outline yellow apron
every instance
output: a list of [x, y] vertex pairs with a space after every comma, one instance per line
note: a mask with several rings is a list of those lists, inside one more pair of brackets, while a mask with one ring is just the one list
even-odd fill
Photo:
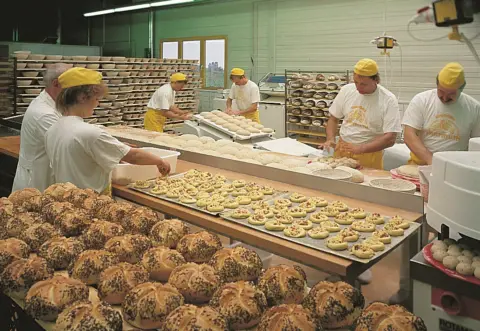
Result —
[[414, 153], [410, 152], [410, 158], [407, 164], [412, 165], [417, 165], [421, 166], [426, 165], [428, 164], [424, 161], [418, 158]]
[[152, 131], [163, 132], [164, 130], [164, 126], [166, 122], [166, 117], [162, 115], [161, 111], [156, 110], [154, 109], [148, 108], [144, 118], [144, 126], [146, 130]]
[[242, 116], [255, 122], [259, 124], [260, 124], [259, 111], [257, 110], [255, 111], [250, 113], [244, 114], [242, 114]]
[[358, 161], [360, 165], [366, 168], [370, 168], [383, 170], [383, 151], [373, 152], [375, 153], [354, 154], [347, 152], [342, 151], [341, 146], [345, 143], [341, 138], [335, 149], [334, 157], [347, 157], [352, 158]]

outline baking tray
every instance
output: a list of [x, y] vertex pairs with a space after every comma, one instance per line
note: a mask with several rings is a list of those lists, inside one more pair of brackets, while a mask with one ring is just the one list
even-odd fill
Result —
[[197, 114], [193, 116], [198, 122], [206, 124], [232, 137], [236, 140], [247, 140], [259, 138], [268, 137], [272, 135], [274, 133], [252, 133], [248, 136], [244, 136], [238, 135], [235, 133], [226, 129], [211, 121], [207, 119], [202, 116]]
[[[331, 249], [326, 246], [326, 239], [335, 236], [337, 233], [333, 233], [325, 239], [314, 239], [307, 236], [303, 238], [294, 238], [283, 235], [283, 231], [269, 231], [265, 229], [263, 225], [255, 226], [248, 223], [248, 219], [237, 219], [227, 216], [228, 212], [224, 211], [219, 215], [224, 219], [241, 225], [249, 227], [254, 229], [282, 239], [327, 253], [331, 254], [354, 261], [366, 264], [378, 259], [383, 255], [388, 253], [399, 245], [416, 231], [420, 227], [419, 223], [413, 222], [416, 220], [411, 220], [410, 228], [405, 230], [403, 237], [391, 237], [392, 241], [390, 244], [385, 244], [385, 250], [380, 252], [375, 252], [374, 258], [368, 259], [361, 259], [350, 253], [350, 249], [353, 244], [360, 243], [366, 238], [371, 236], [371, 232], [359, 232], [359, 239], [355, 242], [349, 243], [349, 249], [342, 251], [336, 251]], [[241, 208], [247, 208], [253, 215], [253, 210], [248, 206], [244, 206]], [[377, 225], [377, 230], [383, 229], [384, 224], [380, 225]], [[338, 225], [343, 229], [349, 227], [348, 225]], [[298, 206], [300, 203], [292, 203], [291, 207]], [[290, 194], [285, 194], [282, 198], [289, 198]], [[307, 213], [307, 216], [303, 219], [308, 219], [312, 213]], [[391, 217], [385, 217], [385, 225]], [[273, 204], [274, 199], [267, 201], [271, 204]], [[334, 221], [334, 217], [329, 217], [330, 221]], [[314, 227], [319, 225], [314, 223]], [[370, 211], [364, 211], [368, 214]]]

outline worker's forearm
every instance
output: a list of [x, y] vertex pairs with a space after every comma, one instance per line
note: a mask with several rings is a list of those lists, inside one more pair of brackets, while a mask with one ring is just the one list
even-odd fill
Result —
[[229, 108], [233, 107], [232, 106], [232, 99], [228, 98], [226, 103], [226, 107]]
[[337, 133], [338, 123], [339, 123], [338, 119], [332, 116], [331, 116], [328, 121], [327, 124], [326, 133], [327, 137], [327, 141], [335, 141], [335, 138]]
[[371, 141], [362, 145], [362, 152], [365, 153], [372, 153], [384, 150], [385, 149], [394, 145], [395, 143], [396, 138], [396, 134], [394, 133], [388, 133], [381, 136], [375, 138]]
[[157, 165], [162, 163], [163, 162], [162, 158], [138, 148], [131, 148], [129, 152], [127, 154], [122, 160], [123, 161], [131, 164], [144, 165]]
[[428, 150], [423, 143], [419, 136], [414, 132], [406, 132], [405, 135], [405, 142], [408, 147], [413, 154], [418, 158], [428, 164], [431, 164], [433, 155], [433, 153]]
[[168, 118], [175, 119], [180, 118], [182, 114], [172, 110], [162, 110], [162, 115]]
[[258, 105], [256, 104], [252, 104], [250, 107], [245, 110], [240, 111], [240, 115], [241, 113], [242, 115], [254, 112], [258, 110]]

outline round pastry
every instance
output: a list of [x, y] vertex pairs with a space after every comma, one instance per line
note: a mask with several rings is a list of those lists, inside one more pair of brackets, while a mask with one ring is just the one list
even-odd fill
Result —
[[23, 203], [37, 196], [41, 196], [42, 194], [38, 189], [34, 188], [26, 188], [11, 193], [8, 198], [13, 204], [16, 208], [22, 207]]
[[197, 200], [190, 195], [188, 194], [184, 194], [180, 196], [179, 200], [181, 203], [188, 204], [192, 204], [196, 203]]
[[326, 329], [336, 329], [350, 327], [360, 315], [365, 304], [365, 300], [362, 294], [359, 290], [344, 282], [339, 282], [333, 283], [325, 281], [321, 281], [313, 287], [303, 302], [303, 307], [311, 311], [316, 319], [318, 319], [322, 326]]
[[166, 282], [168, 279], [172, 271], [177, 267], [186, 263], [185, 259], [180, 253], [175, 250], [170, 249], [166, 247], [159, 246], [149, 249], [143, 256], [141, 263], [146, 270], [150, 273], [150, 278], [154, 280], [159, 281]]
[[291, 202], [300, 203], [307, 201], [307, 197], [301, 194], [297, 193], [292, 193], [289, 198]]
[[363, 219], [367, 216], [365, 212], [362, 208], [354, 208], [350, 210], [348, 214], [351, 216], [356, 219]]
[[[450, 256], [446, 255], [442, 260], [441, 262], [449, 269], [454, 270], [456, 270], [456, 268], [460, 261], [456, 258], [458, 257]], [[439, 258], [441, 254], [439, 253], [437, 253], [437, 258]], [[437, 260], [435, 257], [434, 258]]]
[[401, 218], [393, 218], [388, 221], [387, 220], [387, 224], [390, 224], [394, 225], [399, 228], [404, 229], [408, 229], [410, 226], [410, 222], [407, 221]]
[[248, 219], [248, 223], [252, 225], [265, 225], [268, 220], [268, 218], [264, 215], [255, 213], [255, 214], [249, 217]]
[[142, 329], [161, 329], [165, 322], [166, 317], [173, 311], [184, 304], [184, 299], [177, 289], [169, 284], [165, 284], [148, 282], [135, 286], [126, 296], [122, 304], [122, 308], [124, 320], [133, 326]]
[[55, 331], [78, 331], [91, 330], [114, 331], [121, 331], [123, 328], [123, 322], [121, 314], [108, 305], [102, 302], [98, 302], [92, 303], [88, 301], [78, 301], [65, 308], [58, 316], [55, 326]]
[[459, 274], [467, 276], [472, 276], [474, 273], [474, 269], [471, 264], [462, 262], [459, 262], [456, 267], [456, 270]]
[[354, 221], [352, 224], [351, 228], [359, 232], [373, 232], [377, 229], [376, 228], [375, 224], [369, 222], [365, 220], [366, 221]]
[[142, 189], [147, 189], [151, 187], [152, 185], [152, 183], [148, 181], [142, 180], [136, 180], [133, 185], [135, 188]]
[[368, 245], [360, 244], [354, 244], [351, 248], [351, 254], [352, 254], [361, 259], [368, 259], [372, 258], [375, 254], [374, 250], [369, 246]]
[[336, 222], [341, 225], [352, 225], [355, 220], [351, 215], [350, 217], [349, 213], [340, 213], [334, 218], [335, 222]]
[[87, 189], [73, 188], [75, 189], [68, 190], [64, 195], [62, 199], [64, 201], [66, 201], [71, 203], [75, 206], [77, 207], [81, 207], [84, 201], [85, 200], [90, 197], [97, 197], [98, 193], [91, 189]]
[[445, 251], [440, 250], [433, 253], [433, 258], [438, 261], [442, 262], [445, 257], [448, 256], [448, 253]]
[[334, 236], [336, 237], [331, 237], [327, 239], [326, 238], [327, 247], [334, 250], [340, 251], [345, 250], [348, 248], [348, 244], [344, 239], [344, 237], [340, 236]]
[[223, 211], [225, 208], [221, 202], [212, 202], [207, 205], [207, 209], [208, 211], [217, 213]]
[[458, 261], [461, 262], [469, 264], [472, 264], [472, 259], [466, 256], [462, 255], [461, 255], [457, 257]]
[[250, 211], [248, 209], [242, 208], [238, 208], [232, 212], [231, 217], [237, 219], [245, 219], [250, 217], [251, 215]]
[[27, 292], [32, 285], [37, 282], [52, 277], [53, 275], [53, 269], [48, 264], [46, 260], [40, 257], [32, 256], [31, 257], [18, 259], [12, 262], [7, 266], [5, 268], [0, 278], [0, 283], [3, 290], [6, 294], [15, 298], [24, 299]]
[[366, 221], [376, 225], [379, 225], [385, 223], [384, 217], [381, 214], [377, 213], [371, 213], [373, 214], [369, 214], [366, 218]]
[[7, 219], [5, 226], [5, 230], [8, 237], [18, 237], [29, 227], [34, 224], [43, 223], [44, 221], [40, 214], [36, 213], [28, 212], [18, 213], [11, 217]]
[[344, 241], [349, 242], [354, 242], [358, 240], [359, 238], [359, 233], [356, 231], [350, 228], [344, 228], [339, 232], [338, 236], [340, 236], [344, 238]]
[[288, 212], [290, 216], [291, 216], [295, 218], [299, 218], [306, 217], [307, 213], [303, 208], [299, 207], [292, 207]]
[[183, 222], [177, 219], [168, 219], [170, 220], [165, 220], [154, 225], [150, 232], [150, 236], [154, 246], [165, 246], [171, 248], [175, 248], [179, 240], [185, 235], [189, 234], [190, 230]]
[[278, 219], [274, 219], [276, 220], [267, 221], [264, 226], [265, 228], [266, 229], [270, 231], [283, 231], [287, 226], [279, 220]]
[[63, 311], [65, 307], [77, 301], [81, 301], [88, 300], [89, 294], [89, 290], [87, 286], [78, 280], [57, 275], [49, 279], [40, 281], [34, 284], [27, 293], [25, 301], [25, 310], [28, 314], [36, 319], [47, 321], [54, 321], [57, 317], [59, 313]]
[[438, 251], [438, 250], [447, 251], [447, 248], [443, 246], [439, 245], [432, 245], [431, 248], [432, 253]]
[[480, 267], [480, 261], [473, 261], [471, 264], [474, 269], [478, 267]]
[[403, 236], [404, 234], [404, 230], [393, 223], [387, 223], [384, 227], [383, 229], [391, 236]]
[[246, 189], [242, 188], [238, 189], [235, 189], [235, 190], [231, 192], [231, 194], [233, 197], [246, 196], [247, 196], [248, 192]]
[[19, 209], [29, 212], [40, 212], [44, 206], [55, 201], [52, 197], [48, 196], [40, 195], [35, 195], [31, 197], [26, 199], [25, 199]]
[[232, 183], [232, 185], [236, 188], [240, 188], [245, 186], [246, 184], [247, 183], [243, 180], [234, 180]]
[[275, 214], [274, 218], [275, 218], [276, 221], [278, 221], [283, 224], [292, 224], [294, 220], [294, 219], [292, 216], [285, 212], [280, 212], [282, 213]]
[[223, 206], [226, 208], [231, 209], [235, 209], [239, 207], [239, 204], [237, 200], [231, 199], [227, 199], [223, 202]]
[[258, 287], [265, 295], [269, 306], [273, 306], [281, 304], [290, 304], [301, 303], [307, 293], [307, 278], [304, 270], [300, 267], [295, 265], [291, 266], [281, 264], [270, 268], [269, 268], [260, 275], [258, 282]]
[[201, 330], [218, 331], [228, 331], [228, 324], [226, 319], [218, 312], [209, 306], [199, 307], [190, 304], [186, 304], [177, 308], [168, 315], [164, 324], [163, 331], [197, 331]]
[[210, 198], [209, 197], [205, 198], [198, 198], [197, 196], [198, 200], [196, 201], [196, 205], [199, 207], [203, 208], [207, 206], [210, 202]]
[[254, 214], [257, 215], [261, 215], [266, 217], [267, 218], [273, 218], [275, 215], [273, 209], [269, 207], [261, 209], [258, 209], [254, 210]]
[[387, 244], [391, 243], [391, 236], [384, 230], [377, 230], [372, 233], [372, 237], [375, 237], [379, 239], [382, 243]]
[[321, 197], [311, 197], [313, 198], [309, 198], [307, 201], [314, 204], [317, 207], [326, 207], [328, 205], [328, 201]]
[[314, 202], [309, 201], [305, 201], [305, 202], [299, 204], [299, 207], [304, 209], [307, 213], [311, 213], [315, 211], [316, 210], [316, 206]]
[[98, 283], [100, 274], [102, 271], [111, 266], [119, 263], [119, 259], [115, 254], [102, 250], [86, 250], [80, 254], [76, 260], [71, 263], [68, 270], [71, 277], [78, 279], [88, 285], [93, 285]]
[[34, 224], [28, 228], [22, 233], [20, 234], [19, 238], [29, 245], [30, 249], [34, 252], [38, 250], [41, 245], [49, 239], [60, 235], [54, 227], [48, 223], [41, 223], [39, 224]]
[[151, 229], [160, 219], [157, 213], [150, 208], [142, 207], [137, 207], [130, 212], [124, 217], [123, 222], [124, 229], [130, 233], [135, 234], [139, 234], [148, 235]]
[[61, 201], [67, 191], [78, 188], [73, 184], [68, 182], [64, 183], [59, 183], [51, 185], [47, 188], [45, 189], [43, 193], [45, 196], [49, 196], [53, 198], [53, 199], [57, 201]]
[[125, 202], [117, 202], [119, 203], [110, 204], [102, 207], [98, 212], [97, 217], [100, 219], [102, 219], [123, 225], [123, 220], [129, 212], [133, 211], [134, 207], [130, 204]]
[[276, 192], [275, 191], [272, 187], [267, 186], [263, 186], [262, 188], [261, 186], [261, 192], [265, 195], [272, 195]]
[[263, 199], [264, 195], [261, 191], [252, 191], [248, 193], [248, 198], [249, 196], [252, 201], [258, 201]]
[[471, 259], [473, 259], [474, 255], [474, 253], [468, 249], [464, 249], [462, 252], [462, 255]]
[[450, 245], [447, 251], [449, 255], [456, 256], [460, 256], [462, 251], [462, 249], [458, 246], [454, 244], [455, 245]]
[[330, 232], [323, 228], [324, 227], [319, 226], [312, 229], [311, 229], [307, 232], [308, 236], [314, 239], [324, 239], [328, 237], [330, 233]]
[[322, 223], [321, 222], [320, 227], [324, 230], [325, 230], [329, 232], [337, 232], [341, 231], [341, 227], [335, 222], [331, 221], [326, 221]]
[[267, 307], [267, 302], [264, 294], [259, 289], [249, 282], [240, 281], [233, 283], [228, 283], [226, 284], [216, 291], [210, 303], [210, 305], [226, 318], [231, 330], [241, 330], [251, 328], [258, 324], [263, 314]]
[[255, 251], [241, 246], [233, 248], [224, 248], [218, 251], [212, 258], [209, 263], [214, 269], [223, 283], [232, 282], [241, 280], [250, 281], [256, 280], [262, 271], [263, 265], [262, 261]]
[[186, 235], [180, 239], [177, 246], [177, 250], [182, 254], [187, 262], [204, 263], [209, 261], [216, 252], [222, 248], [221, 241], [217, 235], [206, 231], [202, 231], [195, 233]]
[[87, 249], [99, 249], [103, 248], [105, 244], [109, 239], [114, 237], [123, 235], [125, 232], [122, 226], [118, 224], [106, 221], [98, 220], [94, 220], [92, 224], [89, 227], [83, 234], [81, 238]]
[[378, 239], [380, 238], [375, 237], [371, 236], [373, 237], [369, 237], [362, 242], [362, 244], [367, 246], [371, 248], [374, 252], [382, 251], [385, 249], [385, 245]]
[[80, 209], [84, 209], [90, 216], [92, 216], [96, 217], [100, 209], [101, 209], [108, 205], [114, 204], [116, 202], [110, 197], [105, 195], [101, 195], [97, 197], [90, 197], [84, 200], [81, 206], [79, 206]]
[[73, 210], [68, 210], [61, 214], [54, 220], [54, 224], [60, 231], [63, 235], [68, 237], [73, 236], [77, 236], [81, 234], [84, 230], [88, 228], [92, 221], [91, 217], [82, 210], [76, 208]]
[[50, 239], [40, 246], [38, 254], [39, 256], [44, 258], [48, 263], [50, 267], [54, 268], [55, 270], [66, 269], [71, 262], [82, 252], [85, 250], [85, 245], [79, 240], [76, 238], [56, 237], [51, 239]]
[[289, 207], [293, 204], [292, 203], [290, 200], [286, 199], [277, 199], [274, 201], [274, 205], [278, 207]]
[[105, 245], [105, 250], [110, 252], [114, 254], [118, 257], [120, 262], [136, 263], [140, 261], [143, 255], [146, 251], [152, 247], [152, 244], [149, 238], [143, 235], [134, 235], [128, 234], [126, 235], [114, 237], [108, 240]]
[[293, 225], [288, 227], [283, 230], [284, 235], [288, 237], [299, 238], [305, 237], [306, 235], [306, 231], [304, 228], [297, 226], [296, 226]]
[[8, 265], [14, 261], [20, 259], [25, 259], [29, 257], [30, 249], [26, 243], [21, 240], [14, 238], [8, 238], [10, 239], [0, 240], [0, 275], [4, 268]]
[[356, 321], [354, 327], [354, 331], [385, 330], [419, 331], [427, 331], [427, 328], [422, 319], [414, 315], [400, 305], [392, 305], [390, 306], [380, 302], [374, 302], [362, 311], [361, 315]]
[[306, 230], [309, 230], [313, 228], [313, 223], [311, 221], [307, 220], [294, 220], [292, 226], [297, 226], [301, 227]]
[[324, 214], [329, 217], [335, 217], [339, 215], [340, 213], [340, 212], [337, 208], [330, 206], [326, 206], [328, 207], [321, 208], [319, 211], [319, 212]]
[[258, 331], [272, 331], [289, 330], [293, 329], [305, 331], [322, 331], [323, 329], [318, 321], [313, 316], [311, 312], [300, 305], [294, 304], [284, 304], [270, 308], [264, 315], [263, 315], [259, 324], [256, 329]]
[[172, 271], [168, 280], [168, 283], [176, 288], [185, 298], [186, 302], [195, 303], [204, 303], [209, 301], [218, 287], [220, 280], [218, 276], [217, 276], [213, 267], [207, 264], [186, 263], [177, 267]]
[[340, 201], [333, 201], [330, 205], [335, 208], [337, 208], [340, 212], [344, 212], [348, 211], [349, 208], [348, 207], [346, 204]]
[[42, 209], [42, 213], [44, 217], [47, 222], [53, 224], [55, 221], [55, 219], [65, 212], [75, 210], [75, 208], [71, 203], [67, 202], [58, 202], [56, 201], [51, 203], [44, 205]]
[[218, 193], [213, 193], [215, 194], [212, 194], [210, 198], [212, 202], [223, 203], [226, 199], [223, 195]]
[[123, 262], [107, 268], [101, 272], [98, 285], [98, 293], [101, 300], [113, 305], [122, 303], [127, 293], [136, 286], [149, 281], [149, 273], [142, 265], [134, 265]]

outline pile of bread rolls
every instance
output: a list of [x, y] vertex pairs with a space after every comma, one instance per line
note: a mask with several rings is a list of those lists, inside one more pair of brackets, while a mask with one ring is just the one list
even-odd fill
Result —
[[[202, 330], [238, 330], [255, 327], [259, 330], [283, 330], [295, 325], [305, 331], [352, 326], [362, 312], [364, 299], [360, 291], [345, 283], [320, 282], [308, 294], [306, 274], [299, 266], [277, 265], [264, 270], [262, 261], [256, 252], [245, 247], [223, 248], [218, 235], [205, 231], [191, 233], [188, 225], [179, 220], [163, 220], [152, 210], [112, 200], [87, 189], [83, 191], [68, 183], [53, 185], [42, 193], [31, 188], [13, 193], [8, 199], [0, 199], [0, 225], [2, 230], [0, 244], [0, 284], [5, 294], [25, 301], [25, 311], [37, 320], [56, 321], [55, 331], [98, 330], [124, 330], [126, 321], [133, 328], [185, 331]], [[4, 225], [16, 222], [24, 226], [17, 236], [11, 236]], [[94, 300], [91, 294], [92, 286], [97, 288], [99, 300]], [[61, 275], [53, 272], [66, 269], [69, 275]]]

